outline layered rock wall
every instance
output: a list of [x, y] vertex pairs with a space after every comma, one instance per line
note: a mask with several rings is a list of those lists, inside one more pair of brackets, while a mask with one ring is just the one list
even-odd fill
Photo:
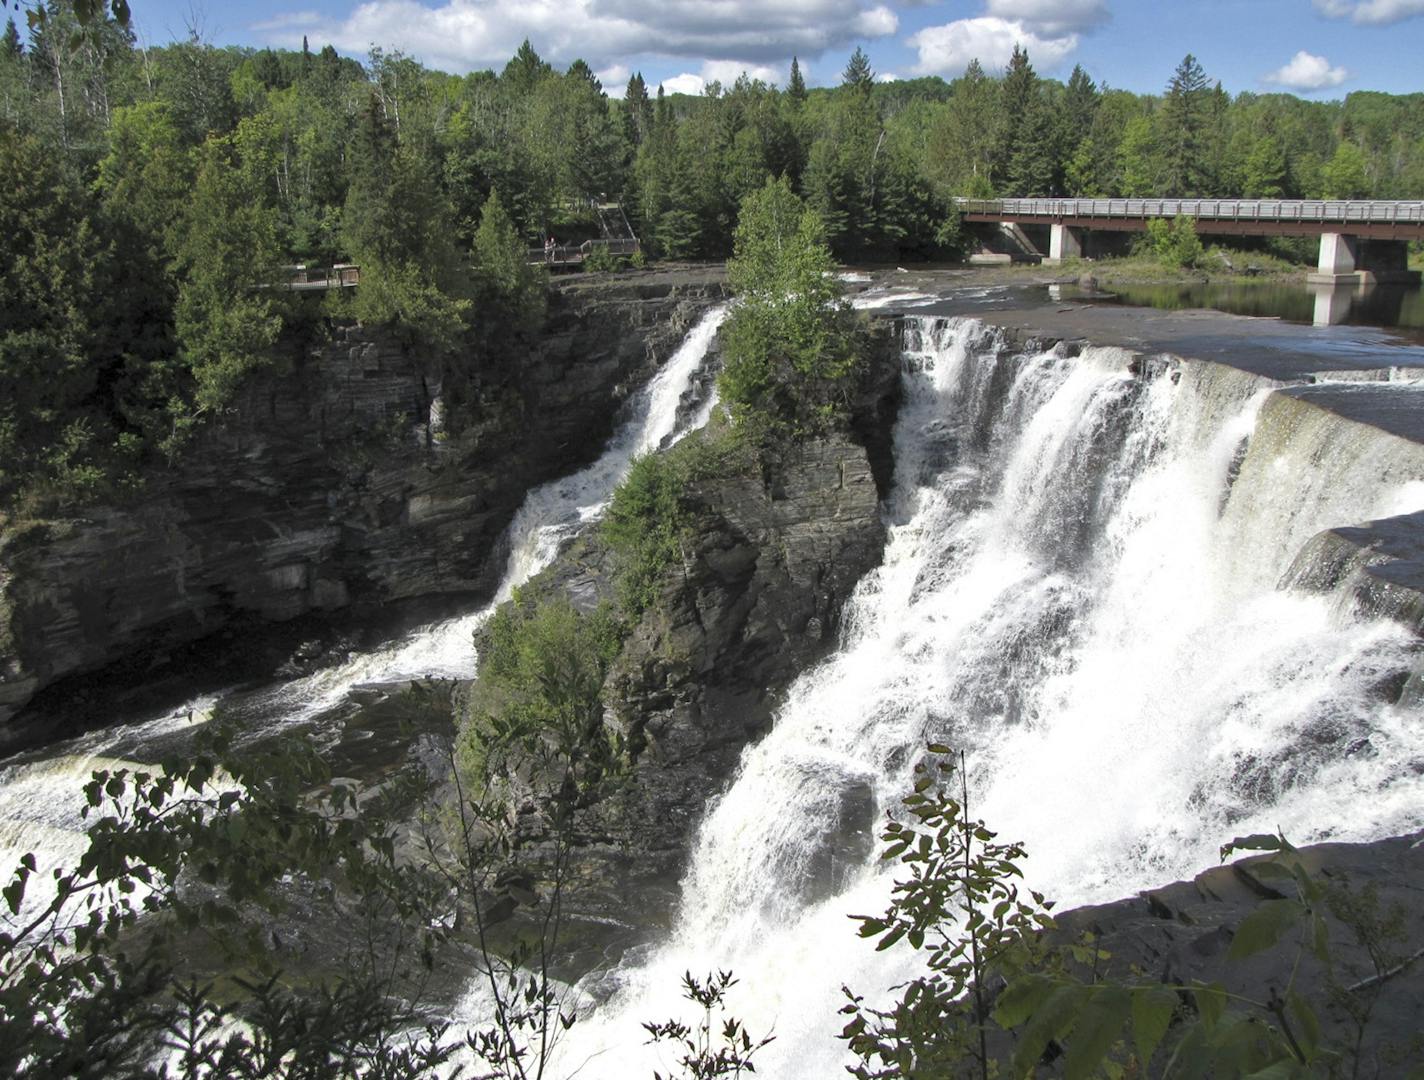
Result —
[[228, 414], [204, 426], [174, 468], [149, 475], [141, 495], [126, 505], [98, 505], [64, 519], [31, 523], [0, 536], [0, 741], [13, 732], [8, 723], [37, 690], [65, 676], [113, 664], [136, 652], [194, 641], [240, 618], [274, 620], [349, 607], [369, 609], [402, 598], [489, 590], [501, 570], [500, 536], [528, 488], [596, 457], [622, 399], [671, 353], [702, 309], [722, 295], [717, 281], [675, 284], [635, 280], [553, 294], [546, 331], [534, 342], [514, 343], [501, 355], [440, 366], [388, 333], [347, 326], [285, 369], [254, 377]]

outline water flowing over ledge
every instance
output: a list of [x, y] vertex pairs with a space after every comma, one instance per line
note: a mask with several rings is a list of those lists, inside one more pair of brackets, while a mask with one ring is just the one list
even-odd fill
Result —
[[867, 835], [906, 789], [919, 748], [931, 737], [968, 750], [974, 810], [1003, 835], [1027, 843], [1031, 884], [1070, 905], [1109, 899], [1208, 867], [1231, 835], [1282, 828], [1295, 841], [1379, 838], [1424, 824], [1424, 730], [1416, 710], [1392, 701], [1418, 657], [1420, 642], [1399, 624], [1359, 614], [1338, 596], [1278, 587], [1297, 553], [1320, 530], [1419, 510], [1424, 502], [1424, 447], [1337, 417], [1234, 368], [1103, 348], [1025, 350], [973, 319], [905, 319], [904, 388], [885, 564], [862, 580], [848, 610], [840, 651], [794, 684], [769, 736], [746, 752], [736, 781], [708, 812], [686, 877], [681, 925], [673, 941], [621, 976], [621, 994], [572, 1031], [568, 1061], [589, 1063], [582, 1075], [627, 1075], [649, 1067], [628, 1044], [640, 1021], [661, 1017], [684, 969], [733, 968], [742, 981], [730, 1010], [778, 1036], [757, 1063], [768, 1077], [834, 1076], [844, 1057], [834, 1037], [841, 984], [876, 992], [909, 975], [904, 959], [857, 940], [846, 915], [882, 910], [891, 880], [872, 860], [827, 868], [826, 850], [845, 850], [845, 833]]

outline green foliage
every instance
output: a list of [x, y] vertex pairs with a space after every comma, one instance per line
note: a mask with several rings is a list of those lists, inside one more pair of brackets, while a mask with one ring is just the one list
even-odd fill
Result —
[[668, 450], [639, 456], [614, 492], [601, 527], [603, 538], [616, 555], [621, 604], [630, 619], [657, 605], [669, 570], [682, 562], [683, 545], [693, 525], [696, 511], [693, 501], [697, 481], [711, 477], [724, 477], [754, 469], [757, 449], [754, 436], [722, 430], [696, 433]]
[[[952, 758], [917, 765], [914, 791], [902, 800], [908, 819], [890, 821], [885, 828], [883, 859], [903, 863], [910, 875], [895, 884], [891, 905], [882, 917], [858, 916], [861, 937], [877, 937], [877, 951], [891, 947], [902, 939], [925, 954], [928, 973], [908, 983], [898, 1001], [889, 1010], [871, 1008], [849, 990], [842, 1013], [849, 1018], [841, 1034], [861, 1063], [851, 1071], [859, 1077], [968, 1075], [971, 1061], [978, 1076], [989, 1077], [990, 1062], [986, 1035], [990, 1019], [991, 980], [1015, 977], [1038, 959], [1034, 935], [1054, 925], [1042, 895], [1020, 889], [1022, 845], [1001, 843], [983, 822], [969, 818], [967, 783], [961, 759], [958, 793], [950, 787], [955, 770]], [[1035, 1021], [1051, 1034], [1051, 1009], [1034, 1009]], [[948, 755], [946, 747], [930, 746], [931, 754]]]
[[[407, 987], [381, 967], [411, 948], [427, 954], [438, 934], [428, 927], [429, 906], [435, 897], [429, 875], [397, 864], [393, 836], [376, 802], [356, 816], [346, 787], [334, 786], [325, 798], [310, 800], [306, 794], [327, 778], [319, 760], [301, 746], [235, 753], [228, 731], [199, 738], [194, 754], [152, 770], [98, 770], [84, 789], [88, 844], [77, 864], [41, 878], [34, 856], [25, 856], [2, 894], [8, 917], [0, 934], [0, 1065], [8, 1075], [178, 1077], [184, 1080], [327, 1075], [409, 1077], [428, 1075], [452, 1050], [438, 1029], [407, 1037], [425, 1025], [392, 994]], [[291, 873], [317, 875], [333, 882], [334, 915], [361, 929], [381, 954], [353, 952], [351, 966], [329, 982], [314, 974], [310, 994], [285, 989], [263, 919], [284, 910], [278, 884]], [[216, 956], [249, 968], [220, 993], [194, 970]], [[166, 1067], [153, 1063], [160, 1048], [172, 1054]]]
[[474, 238], [474, 251], [478, 284], [477, 310], [482, 317], [481, 325], [491, 324], [501, 330], [511, 329], [526, 335], [533, 335], [541, 328], [547, 305], [547, 270], [542, 265], [530, 265], [526, 249], [496, 190], [492, 189], [481, 211], [480, 223]]
[[603, 537], [619, 558], [619, 582], [623, 607], [633, 617], [653, 606], [659, 596], [667, 569], [680, 560], [682, 542], [691, 520], [682, 502], [687, 478], [679, 457], [671, 454], [648, 454], [635, 459], [627, 476], [615, 490], [602, 526]]
[[728, 279], [740, 300], [723, 327], [724, 365], [718, 387], [736, 422], [758, 421], [799, 431], [820, 429], [843, 414], [859, 364], [850, 309], [843, 301], [820, 215], [803, 204], [784, 179], [768, 183], [744, 201], [736, 230], [734, 256], [728, 265]]
[[617, 737], [603, 728], [602, 688], [609, 666], [622, 645], [623, 624], [607, 606], [582, 614], [563, 597], [531, 605], [518, 595], [495, 613], [484, 635], [480, 678], [473, 692], [462, 737], [462, 764], [466, 776], [479, 788], [487, 787], [499, 777], [508, 777], [528, 761], [552, 752], [565, 768], [571, 781], [584, 791], [591, 791], [617, 765], [621, 750]]
[[1172, 219], [1152, 219], [1147, 222], [1146, 239], [1148, 250], [1167, 266], [1175, 268], [1190, 268], [1199, 265], [1204, 256], [1204, 249], [1196, 232], [1194, 219], [1187, 216], [1179, 216]]
[[1347, 199], [1368, 197], [1370, 187], [1366, 171], [1366, 161], [1360, 149], [1348, 142], [1342, 142], [1328, 162], [1323, 165], [1320, 172], [1321, 180], [1321, 197], [1328, 199]]
[[194, 192], [188, 206], [183, 237], [174, 266], [180, 282], [176, 311], [176, 332], [181, 355], [196, 384], [194, 398], [198, 411], [221, 411], [250, 372], [273, 362], [273, 350], [283, 326], [286, 298], [276, 290], [259, 284], [283, 280], [274, 212], [253, 188], [252, 176], [233, 139], [211, 139], [202, 149]]
[[624, 259], [620, 256], [612, 254], [606, 246], [598, 245], [593, 247], [581, 265], [584, 270], [590, 272], [615, 272], [623, 268], [625, 264]]

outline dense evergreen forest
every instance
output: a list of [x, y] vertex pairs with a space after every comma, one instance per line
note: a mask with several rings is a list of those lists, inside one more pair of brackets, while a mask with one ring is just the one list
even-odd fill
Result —
[[[958, 247], [951, 195], [1198, 195], [1396, 197], [1424, 194], [1424, 95], [1352, 94], [1342, 102], [1307, 102], [1285, 94], [1228, 96], [1190, 55], [1170, 74], [1159, 97], [1112, 89], [1077, 68], [1065, 84], [1038, 76], [1022, 51], [1001, 75], [974, 65], [960, 78], [881, 82], [858, 49], [837, 88], [807, 88], [794, 62], [783, 90], [745, 77], [695, 98], [654, 92], [635, 74], [616, 101], [581, 60], [558, 72], [527, 41], [501, 70], [453, 76], [375, 47], [363, 65], [327, 47], [289, 51], [213, 48], [197, 39], [146, 49], [118, 22], [51, 0], [24, 38], [11, 21], [0, 44], [0, 218], [7, 240], [0, 267], [0, 503], [85, 499], [124, 485], [144, 462], [179, 455], [187, 432], [205, 415], [226, 408], [245, 375], [341, 317], [395, 325], [420, 347], [450, 353], [537, 326], [542, 308], [541, 273], [526, 266], [524, 251], [550, 235], [572, 243], [598, 234], [596, 202], [620, 201], [652, 258], [723, 258], [730, 250], [739, 204], [772, 177], [784, 176], [820, 215], [840, 259], [946, 257]], [[359, 262], [363, 281], [355, 296], [300, 297], [270, 285], [289, 279], [291, 264], [325, 265]]]

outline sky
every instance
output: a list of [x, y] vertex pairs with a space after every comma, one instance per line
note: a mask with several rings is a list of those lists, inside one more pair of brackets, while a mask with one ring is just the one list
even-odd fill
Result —
[[612, 96], [620, 96], [631, 72], [641, 72], [650, 87], [698, 94], [709, 80], [733, 81], [741, 72], [784, 86], [793, 54], [809, 85], [835, 85], [853, 48], [862, 47], [880, 79], [959, 75], [974, 57], [991, 73], [1003, 68], [1015, 43], [1024, 45], [1038, 74], [1064, 80], [1078, 63], [1098, 82], [1138, 92], [1160, 92], [1188, 51], [1231, 93], [1284, 91], [1329, 100], [1362, 89], [1402, 93], [1424, 90], [1424, 0], [838, 0], [248, 0], [234, 5], [202, 0], [131, 0], [135, 26], [144, 42], [158, 44], [186, 36], [192, 26], [211, 44], [299, 48], [305, 34], [314, 52], [328, 42], [347, 55], [363, 58], [372, 44], [402, 51], [429, 66], [458, 73], [487, 68], [499, 71], [526, 36], [544, 59], [561, 68], [581, 57], [595, 70]]

